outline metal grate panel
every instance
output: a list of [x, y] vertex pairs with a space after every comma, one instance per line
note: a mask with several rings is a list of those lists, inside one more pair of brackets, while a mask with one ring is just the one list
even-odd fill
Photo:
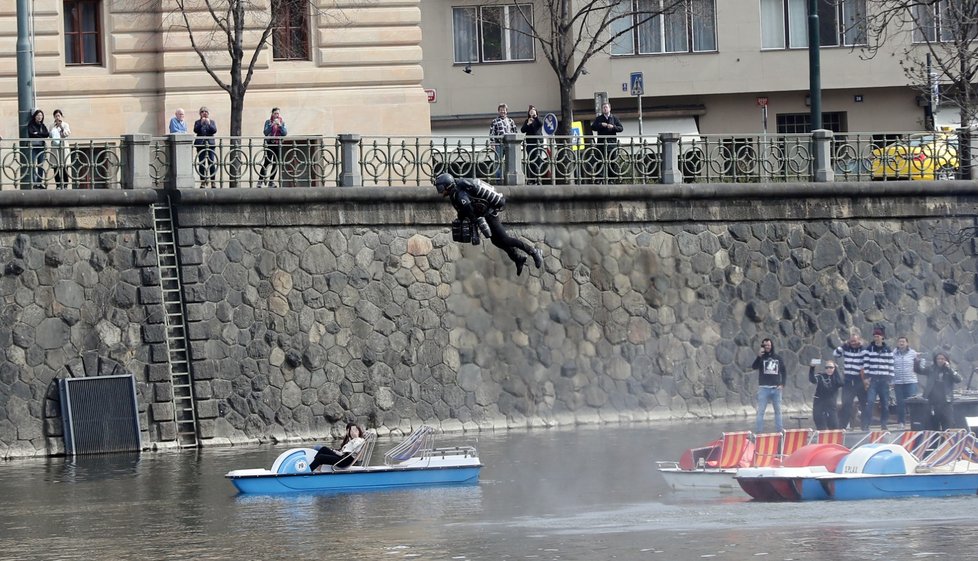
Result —
[[140, 430], [134, 377], [130, 375], [59, 379], [59, 384], [66, 453], [70, 455], [103, 453], [141, 450]]

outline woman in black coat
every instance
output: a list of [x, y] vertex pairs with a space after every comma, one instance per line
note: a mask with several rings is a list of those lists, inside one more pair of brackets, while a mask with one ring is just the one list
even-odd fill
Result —
[[542, 132], [543, 123], [539, 116], [535, 106], [529, 105], [527, 116], [521, 127], [520, 131], [526, 135], [525, 144], [525, 149], [528, 163], [527, 170], [528, 183], [533, 184], [538, 183], [540, 179], [544, 174], [544, 163], [543, 152], [544, 148], [540, 136]]
[[46, 157], [46, 144], [44, 140], [50, 137], [50, 131], [44, 123], [44, 112], [38, 108], [32, 113], [31, 118], [27, 125], [27, 135], [31, 139], [29, 153], [31, 172], [30, 180], [31, 188], [36, 189], [44, 189], [44, 176], [45, 172], [43, 167]]

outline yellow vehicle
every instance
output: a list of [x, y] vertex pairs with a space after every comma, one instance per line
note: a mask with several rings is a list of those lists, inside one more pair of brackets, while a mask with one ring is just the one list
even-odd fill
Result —
[[873, 157], [871, 163], [873, 180], [946, 180], [955, 179], [958, 166], [958, 141], [957, 136], [939, 133], [912, 134], [907, 138], [873, 150]]

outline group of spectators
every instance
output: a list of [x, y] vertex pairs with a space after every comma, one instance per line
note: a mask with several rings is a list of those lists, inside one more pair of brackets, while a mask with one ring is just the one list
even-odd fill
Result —
[[[538, 184], [540, 179], [545, 175], [545, 159], [541, 136], [544, 124], [535, 105], [529, 105], [525, 118], [521, 120], [519, 130], [516, 122], [508, 116], [508, 105], [501, 102], [497, 107], [497, 117], [490, 123], [489, 135], [495, 138], [494, 144], [498, 163], [496, 178], [502, 180], [504, 155], [504, 144], [498, 140], [505, 135], [520, 132], [526, 135], [525, 144], [528, 167], [528, 184]], [[623, 131], [623, 126], [618, 117], [612, 114], [610, 104], [606, 102], [602, 104], [602, 109], [591, 124], [591, 130], [599, 137], [598, 142], [601, 152], [601, 160], [596, 167], [597, 181], [615, 178], [617, 174], [616, 170], [607, 164], [614, 155], [614, 149], [617, 145], [616, 135]]]
[[[217, 171], [217, 154], [215, 137], [218, 131], [217, 124], [211, 117], [208, 107], [200, 107], [199, 112], [199, 119], [193, 123], [192, 133], [197, 137], [194, 141], [196, 152], [197, 172], [200, 179], [202, 188], [216, 187]], [[259, 173], [258, 188], [276, 186], [275, 182], [279, 167], [282, 161], [283, 149], [281, 138], [288, 135], [287, 126], [278, 107], [274, 107], [263, 128], [264, 143], [263, 160]], [[168, 134], [189, 134], [183, 108], [178, 108], [168, 123]]]
[[[885, 341], [885, 329], [879, 325], [873, 329], [873, 341], [865, 346], [858, 329], [851, 329], [848, 340], [833, 351], [834, 360], [827, 360], [821, 371], [817, 371], [822, 362], [818, 359], [811, 360], [808, 380], [815, 385], [813, 416], [817, 430], [859, 427], [863, 432], [870, 429], [877, 400], [879, 404], [881, 430], [887, 430], [890, 416], [890, 387], [894, 390], [897, 428], [903, 430], [908, 428], [908, 399], [918, 396], [918, 375], [924, 377], [922, 396], [926, 399], [929, 413], [923, 421], [927, 429], [944, 430], [953, 426], [953, 387], [963, 379], [950, 365], [948, 354], [943, 351], [935, 352], [931, 361], [910, 347], [907, 336], [899, 336], [894, 350]], [[772, 339], [765, 339], [752, 366], [758, 374], [756, 431], [762, 432], [767, 404], [771, 403], [774, 409], [776, 431], [782, 431], [781, 395], [787, 375], [783, 360], [774, 350]], [[842, 362], [844, 372], [839, 373], [838, 360]], [[841, 407], [837, 401], [841, 390]], [[858, 403], [859, 415], [853, 403]]]

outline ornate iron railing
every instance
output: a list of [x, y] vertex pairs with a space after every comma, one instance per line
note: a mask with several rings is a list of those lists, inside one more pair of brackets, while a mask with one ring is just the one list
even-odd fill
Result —
[[193, 161], [196, 185], [203, 188], [234, 187], [311, 187], [336, 186], [338, 182], [339, 162], [339, 145], [334, 137], [226, 137], [206, 139], [195, 138], [193, 149]]
[[811, 135], [700, 135], [684, 137], [680, 141], [680, 166], [684, 182], [759, 182], [810, 181], [813, 176], [814, 153]]
[[354, 135], [267, 138], [257, 137], [200, 138], [180, 135], [152, 138], [146, 135], [132, 135], [117, 139], [70, 139], [61, 145], [56, 139], [0, 141], [0, 189], [162, 188], [169, 185], [209, 188], [260, 187], [302, 187], [430, 185], [432, 178], [445, 171], [459, 177], [479, 178], [495, 184], [573, 185], [578, 184], [629, 184], [754, 182], [908, 180], [953, 179], [970, 175], [970, 159], [957, 136], [952, 133], [816, 133], [812, 135], [664, 135], [660, 137], [526, 137], [512, 134], [502, 138], [483, 136], [361, 137]]
[[450, 137], [362, 137], [360, 143], [360, 158], [359, 165], [364, 185], [417, 185], [430, 184], [432, 178], [442, 173], [450, 173], [457, 177], [479, 178], [497, 183], [504, 168], [504, 157], [500, 144], [490, 137]]
[[119, 188], [121, 181], [120, 139], [94, 139], [45, 140], [16, 140], [0, 143], [0, 190], [33, 189], [92, 189]]
[[952, 133], [899, 132], [895, 133], [836, 133], [833, 138], [832, 149], [832, 167], [837, 181], [859, 181], [872, 180], [881, 181], [904, 180], [943, 180], [954, 179], [960, 175], [961, 153], [958, 136]]

